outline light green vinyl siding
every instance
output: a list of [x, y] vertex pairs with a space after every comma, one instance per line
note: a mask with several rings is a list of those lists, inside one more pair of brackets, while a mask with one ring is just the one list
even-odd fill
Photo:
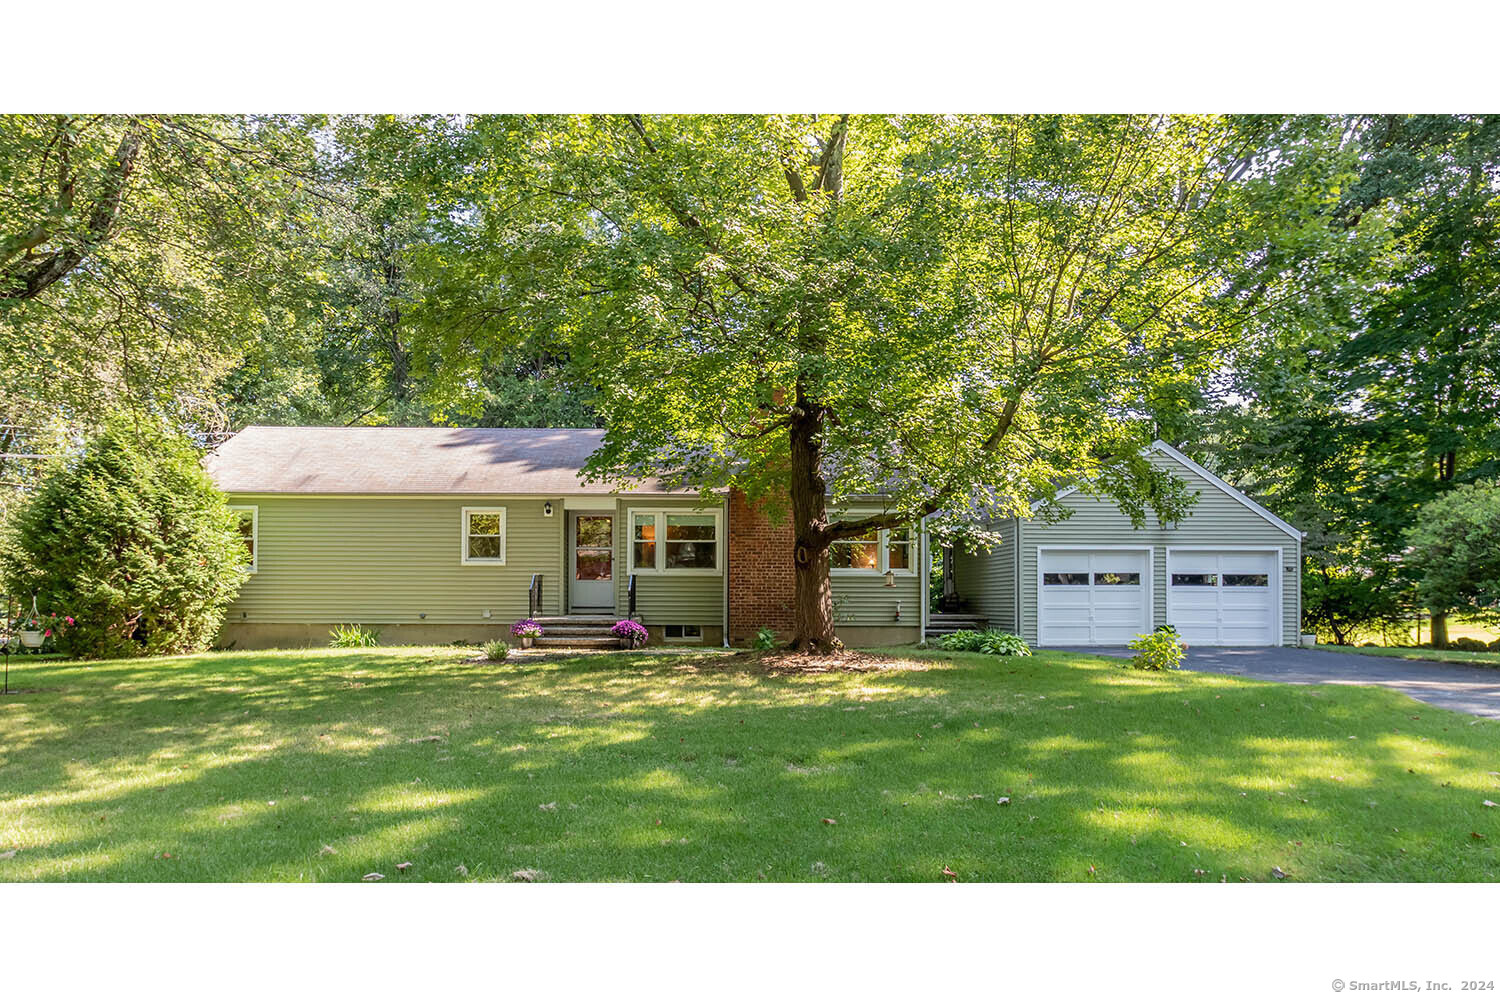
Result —
[[[544, 574], [545, 613], [558, 613], [560, 598], [559, 572], [564, 516], [543, 517], [543, 500], [526, 499], [276, 496], [231, 495], [231, 504], [258, 507], [258, 572], [250, 576], [229, 611], [226, 622], [277, 623], [509, 623], [526, 615], [532, 573]], [[461, 564], [461, 511], [465, 506], [506, 508], [506, 564]]]
[[898, 625], [896, 614], [899, 606], [900, 617], [899, 625], [920, 626], [920, 577], [915, 573], [896, 573], [894, 587], [886, 587], [883, 575], [833, 575], [830, 580], [836, 625]]
[[722, 511], [722, 503], [706, 506], [696, 496], [686, 499], [666, 499], [659, 497], [625, 496], [618, 499], [615, 531], [617, 556], [616, 586], [617, 612], [622, 616], [627, 612], [628, 602], [627, 586], [631, 561], [629, 545], [631, 532], [628, 516], [631, 509], [645, 511], [663, 509], [689, 511], [720, 511], [720, 560], [718, 573], [665, 574], [644, 573], [637, 576], [637, 614], [646, 625], [676, 625], [721, 626], [724, 618], [724, 558], [727, 553], [727, 520]]
[[[921, 546], [918, 541], [919, 531], [914, 528], [912, 549], [913, 571], [894, 573], [894, 586], [886, 587], [883, 574], [875, 571], [843, 573], [836, 569], [829, 573], [835, 625], [898, 625], [919, 627], [921, 616], [921, 578], [917, 571]], [[833, 514], [854, 518], [875, 513], [878, 509], [853, 507]]]
[[1022, 528], [1020, 576], [1023, 638], [1035, 644], [1037, 637], [1037, 546], [1141, 545], [1152, 548], [1153, 578], [1153, 626], [1166, 623], [1167, 577], [1167, 547], [1202, 546], [1275, 548], [1281, 550], [1280, 576], [1283, 644], [1295, 645], [1300, 627], [1300, 541], [1224, 492], [1211, 482], [1164, 453], [1152, 451], [1151, 463], [1184, 479], [1198, 496], [1187, 517], [1167, 530], [1149, 514], [1145, 526], [1138, 531], [1112, 501], [1072, 493], [1060, 502], [1074, 514], [1056, 525], [1030, 520]]
[[990, 525], [990, 530], [999, 534], [1002, 539], [998, 546], [988, 549], [973, 546], [957, 545], [954, 554], [954, 581], [958, 594], [967, 601], [967, 611], [986, 617], [991, 628], [1015, 632], [1015, 519], [1008, 519]]

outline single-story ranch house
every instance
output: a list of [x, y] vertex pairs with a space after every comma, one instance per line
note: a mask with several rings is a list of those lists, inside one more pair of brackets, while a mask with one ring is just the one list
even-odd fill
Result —
[[[541, 643], [608, 644], [607, 625], [630, 615], [646, 625], [654, 643], [744, 644], [767, 625], [785, 635], [791, 629], [792, 535], [789, 523], [772, 521], [735, 489], [710, 498], [643, 479], [620, 491], [582, 477], [583, 464], [603, 438], [599, 430], [529, 429], [250, 427], [223, 444], [206, 462], [209, 473], [237, 510], [252, 557], [251, 573], [229, 612], [219, 643], [245, 648], [323, 644], [335, 625], [353, 623], [379, 628], [385, 643], [477, 641], [508, 635], [511, 622], [530, 616], [547, 631]], [[1160, 623], [1172, 622], [1190, 643], [1260, 644], [1295, 643], [1300, 615], [1300, 533], [1164, 443], [1151, 454], [1202, 494], [1188, 519], [1172, 527], [1137, 529], [1111, 504], [1066, 491], [1058, 499], [1075, 514], [1057, 525], [1017, 519], [996, 525], [1007, 541], [996, 550], [952, 550], [949, 596], [968, 615], [935, 619], [928, 613], [929, 541], [922, 524], [834, 545], [831, 582], [839, 635], [850, 645], [914, 643], [933, 630], [968, 624], [1016, 630], [1035, 645], [1120, 644]], [[880, 509], [878, 496], [841, 510], [852, 517]]]

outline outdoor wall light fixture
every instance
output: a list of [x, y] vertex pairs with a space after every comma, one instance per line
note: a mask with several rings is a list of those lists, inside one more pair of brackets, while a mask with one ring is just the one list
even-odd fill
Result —
[[895, 587], [895, 574], [894, 570], [887, 570], [884, 574], [884, 583], [885, 587]]
[[553, 506], [552, 502], [548, 501], [544, 503], [543, 512], [544, 517], [551, 517], [553, 514]]

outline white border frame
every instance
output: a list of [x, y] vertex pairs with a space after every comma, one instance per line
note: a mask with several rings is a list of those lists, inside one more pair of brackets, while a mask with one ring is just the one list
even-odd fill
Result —
[[1275, 611], [1273, 640], [1267, 644], [1213, 644], [1205, 646], [1224, 647], [1247, 647], [1286, 646], [1284, 593], [1282, 576], [1284, 572], [1284, 548], [1276, 545], [1228, 545], [1193, 544], [1189, 545], [1169, 545], [1165, 549], [1166, 617], [1164, 622], [1170, 625], [1173, 605], [1171, 578], [1171, 560], [1174, 552], [1215, 553], [1258, 553], [1275, 555], [1274, 580], [1271, 584], [1272, 605]]
[[252, 521], [252, 559], [246, 571], [250, 574], [256, 574], [258, 570], [258, 560], [260, 549], [258, 534], [258, 505], [231, 505], [227, 507], [234, 512], [250, 511]]
[[[1046, 645], [1041, 639], [1045, 624], [1041, 599], [1043, 572], [1043, 552], [1067, 552], [1087, 554], [1098, 552], [1119, 552], [1124, 551], [1143, 552], [1147, 553], [1147, 567], [1143, 584], [1146, 614], [1146, 628], [1143, 632], [1150, 632], [1154, 627], [1154, 595], [1155, 547], [1151, 545], [1130, 545], [1108, 544], [1082, 545], [1074, 544], [1039, 544], [1034, 547], [1037, 552], [1035, 578], [1035, 602], [1037, 610], [1037, 624], [1036, 643], [1037, 647], [1066, 645]], [[1093, 624], [1090, 620], [1091, 639], [1087, 646], [1112, 646], [1093, 642]], [[1092, 571], [1088, 588], [1093, 589]]]
[[[722, 508], [657, 507], [627, 507], [626, 536], [627, 575], [652, 575], [673, 577], [718, 576], [724, 573], [726, 548], [725, 521]], [[669, 568], [665, 567], [666, 549], [666, 515], [708, 515], [714, 517], [716, 542], [715, 568]], [[639, 568], [634, 565], [634, 518], [638, 515], [653, 515], [657, 517], [656, 564], [654, 568]]]
[[[506, 506], [463, 506], [460, 511], [460, 563], [464, 565], [485, 566], [504, 566], [506, 562], [508, 530]], [[468, 553], [469, 529], [469, 518], [471, 514], [498, 514], [500, 519], [500, 558], [471, 558]]]

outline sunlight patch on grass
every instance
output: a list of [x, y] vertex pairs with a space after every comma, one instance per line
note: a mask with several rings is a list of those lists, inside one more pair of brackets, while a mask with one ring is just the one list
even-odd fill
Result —
[[494, 666], [473, 663], [470, 648], [383, 648], [214, 654], [83, 667], [63, 660], [34, 664], [26, 681], [41, 691], [0, 705], [0, 851], [20, 849], [0, 866], [0, 879], [356, 880], [372, 870], [398, 881], [507, 881], [522, 868], [548, 880], [939, 880], [948, 864], [966, 881], [989, 879], [1111, 879], [1264, 881], [1275, 864], [1303, 879], [1497, 879], [1500, 813], [1479, 801], [1500, 798], [1500, 725], [1424, 707], [1385, 689], [1273, 686], [1215, 674], [1142, 675], [1095, 657], [1054, 652], [1020, 660], [902, 650], [922, 671], [776, 673], [688, 655], [561, 655]]

